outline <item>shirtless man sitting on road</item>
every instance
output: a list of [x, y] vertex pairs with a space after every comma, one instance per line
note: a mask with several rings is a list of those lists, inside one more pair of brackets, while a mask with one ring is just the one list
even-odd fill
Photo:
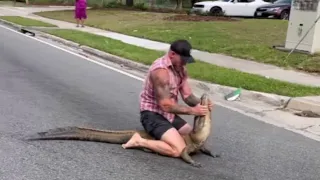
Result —
[[[171, 44], [170, 48], [167, 54], [154, 61], [150, 68], [144, 83], [144, 88], [140, 95], [140, 120], [144, 128], [155, 140], [148, 140], [143, 138], [137, 133], [125, 144], [121, 145], [124, 148], [145, 147], [166, 156], [179, 157], [186, 145], [180, 134], [189, 134], [193, 127], [184, 120], [177, 114], [197, 115], [205, 115], [209, 108], [212, 109], [212, 102], [209, 103], [209, 107], [200, 105], [200, 99], [194, 96], [187, 81], [188, 76], [186, 67], [184, 66], [188, 63], [193, 63], [194, 60], [190, 53], [192, 48], [188, 41], [184, 40], [177, 40]], [[188, 106], [178, 105], [178, 93], [180, 92], [182, 98]]]

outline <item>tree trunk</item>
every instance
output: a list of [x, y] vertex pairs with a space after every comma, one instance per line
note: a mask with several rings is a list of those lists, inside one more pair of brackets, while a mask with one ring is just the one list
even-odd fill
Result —
[[150, 9], [153, 9], [154, 8], [155, 0], [150, 0]]
[[183, 0], [176, 0], [176, 2], [177, 4], [175, 9], [178, 10], [182, 10]]

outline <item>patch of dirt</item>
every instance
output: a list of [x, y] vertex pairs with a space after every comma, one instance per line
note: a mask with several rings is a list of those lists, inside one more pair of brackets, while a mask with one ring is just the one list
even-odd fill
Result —
[[239, 20], [230, 17], [220, 16], [208, 16], [192, 15], [174, 15], [176, 16], [172, 16], [164, 18], [164, 20], [173, 21], [237, 21]]
[[101, 8], [97, 7], [93, 7], [92, 9], [96, 9], [109, 10], [107, 9], [113, 10], [136, 11], [144, 12], [157, 13], [163, 13], [180, 14], [186, 14], [186, 11], [184, 10], [177, 10], [166, 8], [154, 8], [140, 9], [136, 7], [131, 7], [124, 6], [120, 7], [105, 7]]
[[306, 72], [310, 74], [317, 75], [315, 76], [320, 76], [320, 69], [315, 69], [307, 67], [308, 68], [302, 67], [297, 67], [296, 69], [301, 72], [305, 73]]

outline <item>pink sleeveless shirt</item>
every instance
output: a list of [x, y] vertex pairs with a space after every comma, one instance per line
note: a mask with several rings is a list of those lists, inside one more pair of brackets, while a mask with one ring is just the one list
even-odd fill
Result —
[[163, 55], [165, 56], [161, 57], [154, 61], [152, 65], [150, 66], [149, 71], [145, 80], [144, 83], [143, 89], [140, 95], [140, 111], [147, 110], [151, 111], [156, 112], [162, 115], [171, 122], [173, 121], [175, 115], [174, 114], [165, 112], [161, 109], [156, 100], [155, 94], [154, 90], [153, 85], [150, 79], [150, 73], [155, 70], [159, 68], [164, 68], [169, 70], [170, 84], [170, 89], [171, 95], [175, 102], [178, 102], [178, 94], [180, 89], [185, 83], [187, 79], [187, 75], [185, 66], [183, 72], [177, 73], [179, 72], [174, 71], [171, 61], [167, 55]]

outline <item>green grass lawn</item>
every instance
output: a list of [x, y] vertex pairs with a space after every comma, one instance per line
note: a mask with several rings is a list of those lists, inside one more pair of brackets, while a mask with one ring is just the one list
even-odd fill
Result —
[[12, 6], [19, 7], [23, 7], [28, 6], [23, 2], [19, 2], [17, 1], [14, 5], [14, 1], [12, 1], [0, 0], [0, 6]]
[[[218, 21], [212, 22], [183, 22], [181, 21], [175, 22], [163, 20], [163, 18], [174, 14], [144, 12], [138, 11], [131, 11], [107, 9], [108, 10], [88, 10], [88, 19], [85, 23], [90, 26], [136, 36], [169, 43], [177, 39], [182, 38], [188, 39], [192, 44], [195, 49], [234, 56], [259, 62], [273, 64], [282, 67], [291, 67], [307, 71], [320, 72], [320, 56], [311, 56], [295, 53], [290, 56], [288, 62], [284, 60], [288, 53], [279, 51], [272, 48], [273, 45], [284, 44], [286, 36], [288, 21], [264, 19], [244, 19], [239, 21], [227, 22]], [[41, 16], [70, 22], [74, 22], [73, 15], [73, 11], [57, 11], [53, 12], [43, 12], [35, 13]]]
[[[264, 77], [221, 67], [199, 61], [195, 63], [187, 66], [190, 76], [196, 79], [234, 87], [241, 87], [245, 89], [290, 96], [320, 95], [320, 88], [303, 86], [304, 85], [293, 84], [272, 79], [267, 79]], [[120, 41], [109, 38], [80, 31], [59, 29], [60, 30], [45, 30], [47, 33], [69, 40], [76, 42], [82, 45], [86, 45], [100, 50], [138, 62], [149, 65], [156, 59], [164, 54], [164, 52], [147, 49], [140, 47], [124, 43]]]
[[26, 18], [18, 16], [0, 16], [0, 20], [1, 19], [17, 24], [24, 26], [30, 26], [47, 27], [57, 27], [57, 26], [52, 24], [46, 23], [41, 21], [28, 18]]

